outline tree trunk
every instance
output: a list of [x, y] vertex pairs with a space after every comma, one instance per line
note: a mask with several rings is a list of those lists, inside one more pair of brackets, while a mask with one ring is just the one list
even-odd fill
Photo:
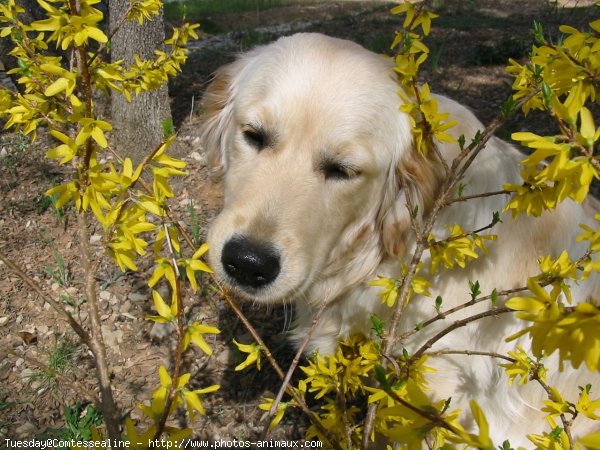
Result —
[[[119, 153], [129, 157], [136, 163], [141, 162], [163, 139], [162, 122], [171, 117], [167, 85], [165, 84], [157, 91], [147, 92], [134, 96], [130, 103], [121, 95], [113, 93], [111, 99], [111, 111], [113, 130], [111, 134], [113, 142]], [[154, 50], [163, 48], [164, 37], [164, 25], [162, 11], [160, 15], [140, 26], [137, 21], [131, 22], [125, 21], [113, 37], [111, 41], [111, 57], [112, 61], [123, 59], [126, 67], [132, 64], [135, 54], [144, 59], [150, 59], [154, 57]], [[130, 0], [109, 0], [110, 29], [113, 30], [117, 25], [130, 4]]]

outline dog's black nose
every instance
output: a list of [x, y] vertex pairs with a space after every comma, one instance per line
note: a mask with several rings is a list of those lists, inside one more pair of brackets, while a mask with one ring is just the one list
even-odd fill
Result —
[[267, 245], [257, 243], [241, 237], [235, 237], [227, 242], [223, 249], [221, 260], [223, 266], [227, 274], [237, 281], [240, 285], [258, 288], [262, 287], [272, 282], [278, 275], [280, 271], [280, 259], [278, 253], [271, 247]]

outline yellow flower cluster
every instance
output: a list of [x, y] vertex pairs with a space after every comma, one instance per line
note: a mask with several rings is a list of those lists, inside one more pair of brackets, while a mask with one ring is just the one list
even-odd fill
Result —
[[[379, 363], [381, 356], [379, 344], [360, 335], [355, 335], [340, 343], [335, 355], [323, 356], [316, 353], [306, 366], [300, 366], [306, 377], [299, 380], [296, 392], [304, 398], [309, 395], [321, 401], [317, 417], [324, 429], [328, 431], [342, 449], [347, 450], [360, 448], [363, 437], [361, 403], [376, 404], [375, 432], [412, 449], [421, 449], [424, 442], [435, 443], [436, 447], [456, 448], [453, 444], [492, 449], [493, 445], [489, 439], [489, 428], [483, 412], [474, 401], [471, 406], [472, 413], [479, 430], [477, 434], [468, 434], [458, 422], [460, 410], [448, 411], [450, 401], [431, 402], [426, 394], [426, 374], [434, 370], [425, 365], [427, 357], [423, 356], [414, 361], [406, 352], [386, 370]], [[278, 403], [270, 427], [276, 426], [282, 419], [287, 409], [299, 405], [293, 400]], [[318, 428], [311, 424], [306, 433], [306, 439], [327, 440]], [[273, 407], [274, 399], [266, 398], [258, 407], [268, 412]], [[256, 353], [255, 349], [236, 343], [239, 348], [250, 355]]]
[[[179, 377], [175, 386], [166, 368], [162, 365], [159, 369], [159, 375], [160, 385], [153, 393], [150, 405], [143, 404], [139, 405], [140, 410], [148, 417], [156, 423], [149, 427], [143, 435], [153, 436], [151, 431], [156, 431], [156, 426], [163, 416], [169, 400], [170, 393], [174, 390], [175, 394], [172, 399], [168, 413], [171, 414], [181, 405], [185, 405], [189, 416], [192, 421], [196, 412], [205, 416], [205, 410], [201, 401], [199, 395], [213, 392], [219, 389], [220, 385], [212, 385], [206, 388], [190, 390], [187, 386], [191, 377], [191, 373], [187, 373]], [[186, 428], [182, 429], [170, 427], [166, 427], [165, 432], [165, 437], [169, 440], [176, 440], [191, 436], [192, 432], [191, 428]], [[133, 443], [137, 442], [131, 437], [139, 436], [136, 429], [130, 421], [128, 429], [135, 433], [132, 435], [128, 433], [128, 437]], [[137, 441], [147, 443], [149, 441]]]
[[[385, 289], [379, 293], [382, 303], [386, 303], [390, 307], [394, 306], [398, 297], [398, 293], [408, 274], [408, 268], [406, 265], [402, 265], [402, 279], [387, 278], [379, 276], [377, 280], [370, 281], [368, 285], [375, 286], [379, 286]], [[415, 275], [412, 277], [409, 294], [405, 302], [408, 303], [414, 293], [428, 297], [430, 296], [429, 288], [431, 284], [427, 279]], [[416, 274], [420, 271], [421, 266], [420, 263], [417, 267]]]
[[524, 181], [522, 185], [506, 184], [505, 189], [514, 193], [506, 208], [516, 215], [523, 212], [537, 217], [545, 210], [554, 209], [557, 204], [569, 197], [580, 204], [587, 196], [592, 180], [600, 178], [600, 162], [597, 152], [597, 143], [600, 137], [600, 127], [596, 127], [591, 111], [585, 104], [597, 101], [600, 93], [600, 86], [597, 82], [597, 75], [600, 68], [600, 20], [589, 22], [590, 32], [583, 32], [568, 26], [559, 27], [566, 37], [557, 45], [545, 41], [540, 25], [536, 26], [536, 35], [539, 45], [533, 47], [530, 60], [525, 65], [512, 60], [506, 70], [515, 76], [513, 87], [515, 100], [527, 100], [522, 107], [526, 115], [532, 109], [546, 110], [557, 124], [558, 133], [553, 136], [541, 136], [528, 132], [514, 133], [512, 138], [532, 149], [533, 153], [522, 161], [523, 169], [521, 173]]
[[[178, 228], [169, 217], [167, 202], [174, 194], [169, 184], [171, 177], [184, 175], [185, 162], [167, 155], [166, 151], [176, 137], [170, 135], [136, 167], [130, 158], [122, 158], [110, 146], [105, 134], [113, 127], [96, 115], [92, 93], [97, 90], [123, 95], [128, 99], [143, 92], [157, 89], [180, 70], [187, 57], [185, 46], [190, 38], [197, 38], [197, 25], [186, 24], [174, 29], [171, 37], [165, 41], [168, 51], [157, 51], [151, 61], [137, 58], [131, 68], [124, 68], [123, 61], [107, 62], [103, 57], [109, 40], [99, 25], [104, 19], [102, 11], [93, 7], [101, 0], [37, 0], [47, 18], [26, 25], [19, 17], [25, 11], [13, 0], [0, 2], [0, 38], [11, 38], [15, 47], [8, 53], [18, 61], [18, 67], [11, 70], [21, 88], [19, 94], [0, 87], [0, 118], [6, 119], [6, 129], [19, 130], [35, 139], [37, 130], [42, 124], [59, 143], [47, 152], [47, 157], [73, 166], [75, 174], [73, 178], [47, 192], [56, 198], [56, 208], [74, 203], [78, 214], [92, 213], [104, 229], [103, 246], [121, 270], [137, 270], [136, 257], [145, 254], [150, 241], [154, 240], [155, 268], [149, 283], [151, 288], [164, 278], [170, 284], [172, 297], [169, 305], [155, 289], [152, 295], [157, 315], [147, 317], [151, 321], [176, 324], [179, 348], [182, 353], [192, 342], [208, 355], [213, 352], [203, 335], [220, 333], [217, 328], [197, 322], [184, 323], [181, 307], [180, 273], [184, 273], [194, 291], [198, 290], [197, 273], [212, 271], [201, 259], [207, 249], [207, 244], [200, 246], [191, 257], [184, 257], [180, 244]], [[216, 385], [201, 389], [189, 389], [190, 374], [180, 375], [174, 383], [165, 367], [159, 369], [160, 387], [154, 391], [150, 405], [141, 405], [142, 412], [155, 422], [140, 435], [131, 420], [124, 421], [131, 443], [148, 442], [171, 413], [180, 406], [186, 406], [190, 420], [196, 413], [205, 414], [199, 395], [218, 390]], [[156, 0], [132, 0], [127, 18], [142, 23], [160, 11], [163, 2]], [[165, 427], [166, 439], [178, 439], [191, 434], [191, 430]], [[46, 55], [48, 44], [52, 44], [74, 59], [69, 62], [66, 57]], [[152, 183], [148, 184], [141, 178], [144, 172], [151, 173]], [[169, 257], [160, 257], [166, 244]]]
[[508, 355], [513, 358], [514, 361], [506, 364], [499, 365], [504, 368], [509, 380], [509, 384], [512, 385], [518, 376], [520, 377], [519, 384], [522, 385], [527, 383], [531, 378], [536, 377], [545, 383], [546, 379], [546, 372], [544, 366], [530, 357], [521, 346], [517, 346], [517, 351], [513, 352], [508, 352]]
[[[529, 278], [527, 286], [532, 296], [513, 297], [506, 302], [506, 306], [519, 312], [516, 316], [533, 324], [507, 339], [512, 340], [528, 333], [532, 340], [532, 351], [534, 355], [549, 355], [558, 349], [561, 362], [569, 360], [576, 369], [584, 362], [591, 371], [600, 371], [600, 308], [594, 303], [587, 301], [578, 303], [574, 306], [567, 306], [564, 302], [571, 303], [571, 294], [569, 286], [565, 280], [577, 280], [577, 264], [570, 261], [567, 253], [563, 252], [556, 261], [546, 257], [540, 260], [541, 275]], [[549, 284], [552, 288], [549, 293], [541, 284]]]
[[441, 263], [447, 269], [452, 269], [457, 265], [463, 269], [466, 265], [467, 261], [479, 258], [478, 250], [487, 254], [488, 251], [484, 241], [488, 240], [492, 241], [497, 239], [497, 235], [481, 235], [474, 233], [465, 233], [460, 225], [448, 226], [449, 236], [444, 239], [439, 241], [431, 234], [428, 238], [429, 247], [431, 255], [431, 272], [435, 274]]
[[[391, 10], [392, 14], [405, 14], [405, 18], [402, 31], [397, 32], [391, 48], [398, 50], [395, 59], [395, 70], [398, 75], [400, 87], [399, 94], [403, 102], [401, 110], [407, 113], [411, 123], [415, 145], [419, 152], [427, 154], [435, 144], [433, 139], [444, 142], [455, 142], [455, 139], [446, 133], [448, 129], [454, 126], [457, 122], [448, 120], [449, 113], [439, 113], [437, 100], [431, 96], [430, 89], [427, 83], [420, 87], [417, 83], [419, 68], [428, 57], [429, 49], [423, 42], [422, 38], [430, 33], [432, 19], [439, 16], [423, 8], [423, 2], [413, 3], [407, 1]], [[414, 31], [421, 27], [423, 36]]]

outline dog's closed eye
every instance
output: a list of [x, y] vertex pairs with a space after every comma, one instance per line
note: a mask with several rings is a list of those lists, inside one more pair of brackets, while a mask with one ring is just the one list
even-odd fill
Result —
[[342, 161], [326, 160], [321, 163], [320, 168], [324, 175], [326, 180], [349, 180], [356, 177], [360, 175], [360, 171], [353, 165], [349, 163]]
[[267, 133], [261, 128], [255, 127], [249, 125], [245, 125], [242, 129], [242, 134], [245, 141], [249, 145], [257, 150], [262, 150], [269, 145]]

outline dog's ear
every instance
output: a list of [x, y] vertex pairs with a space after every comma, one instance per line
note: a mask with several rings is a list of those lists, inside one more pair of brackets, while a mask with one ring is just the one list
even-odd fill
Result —
[[226, 150], [228, 143], [228, 133], [230, 129], [233, 117], [234, 79], [236, 67], [236, 62], [223, 66], [216, 71], [211, 82], [205, 91], [201, 100], [202, 116], [202, 122], [200, 135], [202, 144], [208, 156], [209, 163], [218, 170], [226, 170]]
[[[429, 213], [437, 196], [443, 175], [443, 167], [433, 152], [426, 156], [422, 154], [414, 148], [389, 170], [388, 181], [380, 214], [382, 243], [385, 251], [389, 256], [399, 257], [404, 254], [411, 232], [411, 214], [415, 213], [417, 221]], [[412, 212], [408, 210], [406, 195], [408, 194], [417, 210]]]

